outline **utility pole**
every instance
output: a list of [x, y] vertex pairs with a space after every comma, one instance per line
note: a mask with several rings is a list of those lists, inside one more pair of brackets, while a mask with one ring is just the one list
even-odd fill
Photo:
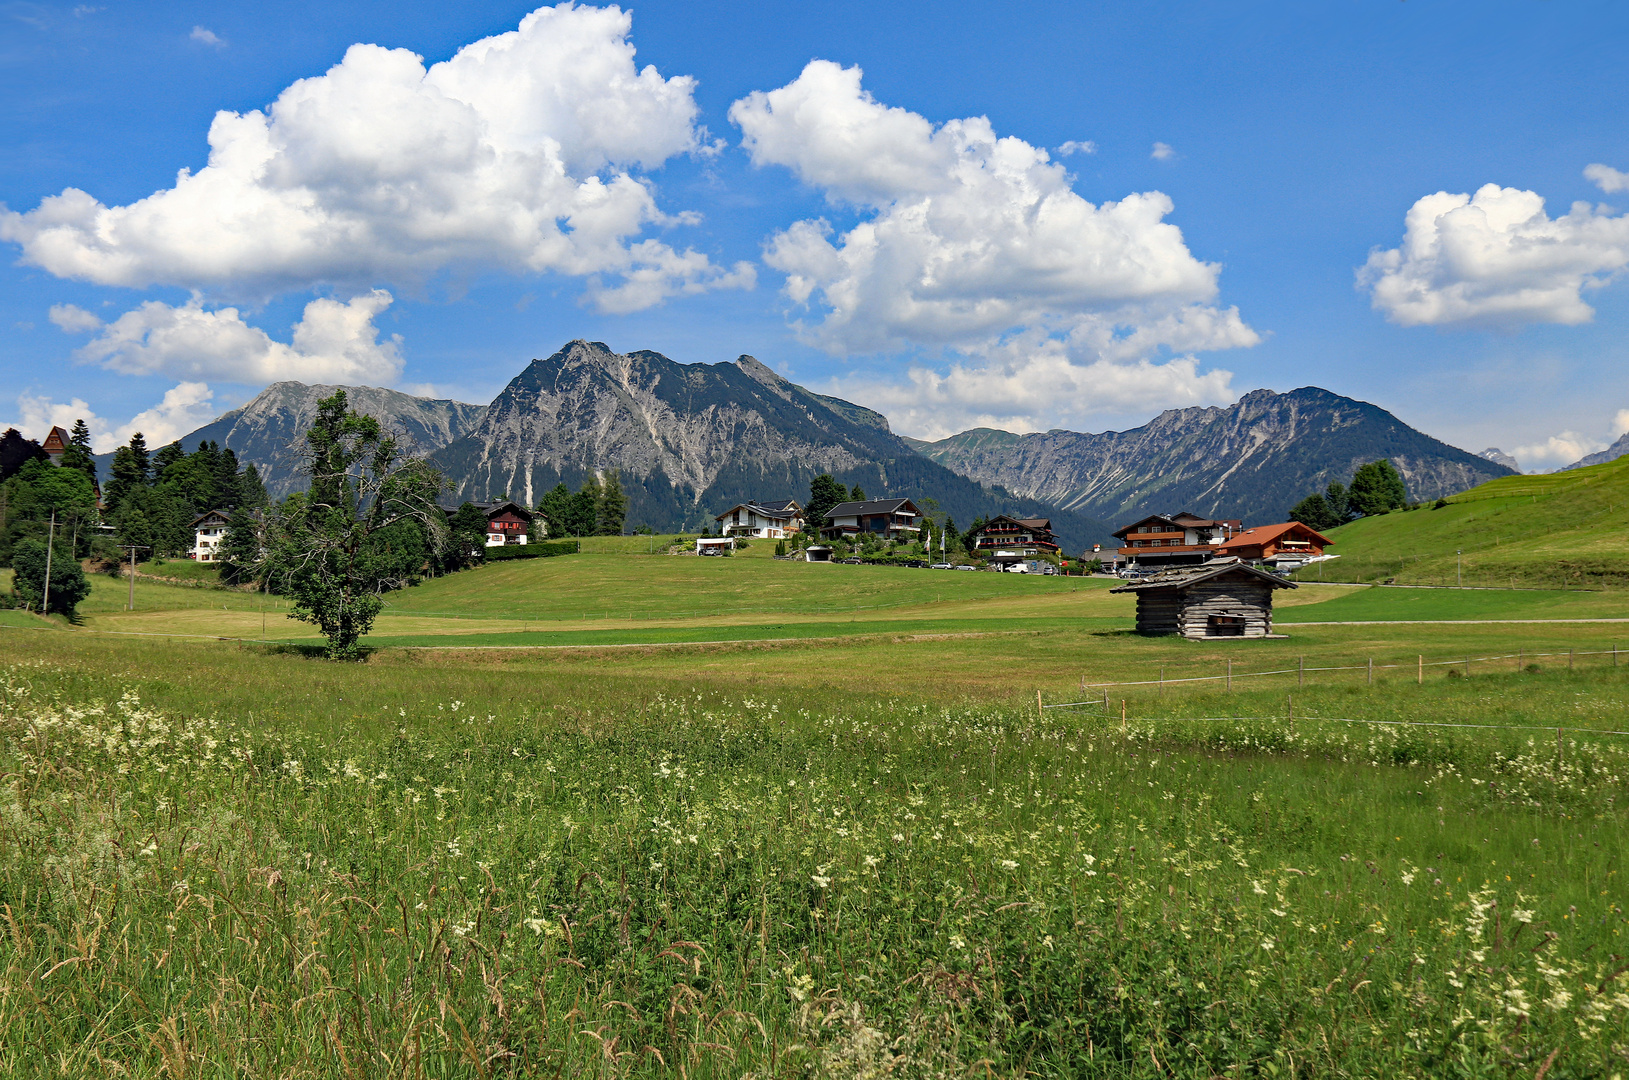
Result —
[[42, 616], [49, 615], [49, 601], [50, 579], [52, 564], [52, 551], [54, 543], [54, 536], [55, 514], [53, 509], [51, 515], [48, 536], [48, 550], [43, 593], [44, 593], [41, 612]]
[[134, 611], [134, 583], [136, 559], [136, 551], [144, 549], [151, 550], [147, 546], [131, 544], [121, 546], [121, 550], [127, 550], [129, 554], [129, 599], [126, 610]]
[[1462, 568], [1462, 550], [1456, 550], [1456, 583], [1458, 587], [1463, 587]]

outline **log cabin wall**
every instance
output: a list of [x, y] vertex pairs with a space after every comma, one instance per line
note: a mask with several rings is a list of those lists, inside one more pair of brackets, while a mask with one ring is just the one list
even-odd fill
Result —
[[1138, 592], [1137, 631], [1144, 634], [1180, 634], [1194, 640], [1224, 635], [1219, 627], [1214, 634], [1211, 618], [1216, 615], [1232, 622], [1224, 636], [1265, 637], [1271, 633], [1272, 586], [1265, 582], [1224, 577], [1187, 586]]

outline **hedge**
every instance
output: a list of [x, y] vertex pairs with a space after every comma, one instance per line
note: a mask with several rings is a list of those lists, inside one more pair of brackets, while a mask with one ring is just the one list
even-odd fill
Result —
[[561, 540], [529, 543], [525, 545], [508, 545], [483, 549], [484, 560], [488, 562], [515, 559], [540, 558], [579, 553], [579, 540]]

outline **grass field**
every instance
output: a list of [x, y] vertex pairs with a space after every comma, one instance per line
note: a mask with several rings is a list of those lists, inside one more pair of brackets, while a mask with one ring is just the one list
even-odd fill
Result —
[[1361, 519], [1330, 532], [1341, 559], [1301, 571], [1298, 578], [1355, 581], [1395, 581], [1408, 584], [1562, 587], [1583, 586], [1623, 589], [1629, 586], [1629, 535], [1623, 527], [1629, 508], [1629, 457], [1595, 466], [1547, 475], [1503, 477], [1448, 499], [1448, 505]]
[[[214, 639], [259, 636], [261, 597], [139, 582], [132, 614], [121, 582], [98, 580], [81, 629], [0, 611], [0, 1075], [100, 1077], [1442, 1076], [1611, 1077], [1629, 1071], [1624, 835], [1629, 731], [1629, 623], [1478, 623], [1478, 618], [1620, 618], [1619, 595], [1304, 587], [1283, 598], [1283, 639], [1196, 643], [1129, 634], [1131, 602], [1105, 581], [605, 553], [501, 564], [396, 594], [366, 664], [332, 665], [296, 649]], [[267, 612], [278, 637], [311, 631]], [[455, 651], [390, 647], [417, 642], [474, 646]], [[1390, 618], [1460, 621], [1388, 626]]]

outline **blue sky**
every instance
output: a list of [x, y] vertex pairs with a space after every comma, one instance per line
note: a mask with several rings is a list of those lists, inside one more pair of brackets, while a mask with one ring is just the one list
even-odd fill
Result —
[[1536, 470], [1562, 465], [1629, 430], [1629, 283], [1629, 141], [1621, 73], [1629, 13], [1609, 3], [764, 4], [685, 2], [533, 10], [528, 4], [121, 4], [0, 4], [0, 421], [37, 425], [89, 414], [104, 450], [136, 428], [173, 438], [280, 378], [387, 385], [484, 403], [530, 360], [578, 337], [709, 363], [750, 353], [803, 384], [881, 409], [902, 433], [935, 437], [976, 425], [1091, 430], [1137, 426], [1164, 408], [1226, 403], [1254, 388], [1317, 385], [1382, 405], [1417, 427], [1474, 451], [1497, 444]]

